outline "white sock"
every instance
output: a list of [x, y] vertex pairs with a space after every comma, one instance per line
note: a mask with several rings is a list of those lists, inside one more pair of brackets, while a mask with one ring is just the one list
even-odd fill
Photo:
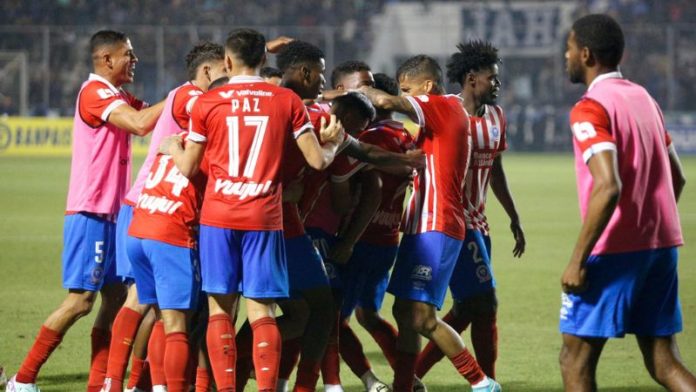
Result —
[[328, 384], [324, 386], [324, 391], [327, 392], [344, 392], [344, 391], [341, 385], [336, 385]]
[[374, 384], [379, 381], [379, 380], [376, 375], [373, 371], [372, 369], [368, 369], [360, 378], [364, 384], [365, 388], [369, 390], [372, 386]]
[[279, 378], [277, 382], [277, 392], [288, 392], [288, 384], [289, 380], [285, 379], [281, 379]]
[[472, 385], [472, 388], [476, 388], [485, 387], [490, 385], [490, 381], [488, 377], [486, 375], [483, 380], [477, 383]]
[[154, 385], [152, 388], [152, 392], [167, 392], [167, 390], [166, 386], [162, 385]]

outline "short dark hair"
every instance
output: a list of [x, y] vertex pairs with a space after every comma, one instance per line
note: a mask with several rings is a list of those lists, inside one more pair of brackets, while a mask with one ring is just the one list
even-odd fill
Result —
[[276, 56], [276, 63], [278, 67], [283, 73], [288, 69], [293, 66], [301, 64], [316, 63], [325, 58], [323, 51], [313, 44], [304, 41], [294, 40], [287, 44]]
[[90, 52], [93, 53], [100, 48], [104, 46], [109, 46], [127, 41], [128, 39], [127, 35], [123, 32], [111, 30], [101, 30], [92, 35], [90, 39]]
[[339, 119], [345, 113], [354, 111], [359, 113], [361, 117], [366, 118], [371, 121], [376, 117], [376, 110], [368, 98], [363, 94], [359, 92], [350, 92], [335, 98], [332, 102], [332, 108]]
[[228, 35], [225, 46], [225, 48], [235, 54], [235, 56], [242, 60], [245, 65], [249, 67], [258, 67], [262, 62], [266, 52], [266, 41], [264, 35], [255, 30], [247, 28], [240, 28], [231, 31]]
[[349, 60], [340, 64], [333, 69], [331, 76], [331, 82], [332, 88], [336, 89], [340, 79], [347, 75], [357, 72], [366, 71], [372, 71], [368, 64], [362, 61], [356, 60]]
[[400, 91], [398, 84], [395, 80], [386, 74], [382, 73], [373, 74], [375, 83], [374, 88], [381, 90], [389, 94], [394, 96], [398, 96]]
[[462, 84], [463, 79], [469, 72], [478, 71], [484, 68], [492, 67], [502, 61], [498, 55], [498, 49], [489, 42], [480, 40], [471, 40], [464, 44], [460, 42], [457, 46], [458, 51], [451, 55], [446, 65], [448, 82]]
[[605, 66], [612, 67], [618, 66], [622, 57], [625, 43], [623, 33], [621, 27], [612, 17], [602, 14], [591, 14], [580, 18], [573, 23], [572, 30], [575, 34], [575, 39], [579, 47], [587, 47], [599, 63]]
[[189, 80], [195, 79], [197, 70], [200, 65], [208, 61], [220, 61], [224, 60], [224, 50], [221, 45], [204, 40], [190, 50], [186, 57], [186, 67]]
[[228, 83], [229, 81], [229, 77], [225, 76], [224, 76], [215, 80], [209, 85], [208, 90], [209, 91], [222, 86]]
[[269, 66], [261, 68], [260, 72], [260, 76], [264, 78], [266, 78], [277, 77], [282, 78], [283, 74], [279, 69], [272, 67], [267, 67]]
[[434, 58], [426, 55], [417, 55], [408, 59], [398, 67], [396, 75], [396, 79], [399, 80], [404, 76], [413, 77], [419, 75], [426, 75], [433, 78], [437, 85], [442, 86], [442, 71], [440, 66]]

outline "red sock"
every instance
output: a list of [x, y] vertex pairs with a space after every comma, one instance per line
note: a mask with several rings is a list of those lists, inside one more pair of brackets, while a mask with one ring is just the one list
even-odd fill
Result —
[[62, 340], [63, 334], [50, 329], [42, 325], [32, 347], [28, 353], [16, 376], [16, 381], [22, 383], [35, 383], [37, 375], [41, 367], [47, 360], [51, 354], [58, 346]]
[[257, 387], [259, 391], [274, 391], [277, 385], [278, 373], [281, 351], [281, 346], [282, 340], [275, 319], [271, 317], [265, 317], [255, 321], [251, 325], [253, 333], [253, 357], [257, 383]]
[[[444, 357], [444, 354], [433, 341], [429, 341], [418, 357], [416, 369], [415, 373], [418, 378], [423, 378], [428, 371], [438, 362]], [[455, 316], [452, 311], [449, 311], [442, 320], [453, 328], [458, 333], [460, 333], [468, 327], [470, 320], [468, 316], [464, 315]]]
[[411, 392], [413, 388], [413, 384], [415, 373], [415, 369], [418, 353], [410, 353], [401, 351], [397, 351], [397, 355], [396, 366], [394, 370], [394, 375], [393, 392]]
[[186, 332], [174, 332], [166, 335], [166, 348], [164, 356], [164, 368], [166, 379], [167, 390], [170, 392], [188, 392], [188, 385], [186, 372], [189, 360], [189, 344]]
[[486, 377], [476, 360], [466, 348], [464, 350], [450, 359], [452, 363], [460, 374], [469, 381], [470, 384], [475, 384], [481, 381]]
[[129, 381], [129, 387], [135, 387], [141, 390], [148, 391], [152, 389], [152, 382], [151, 377], [150, 366], [148, 361], [143, 361], [142, 369], [139, 377], [134, 380], [136, 384], [130, 386], [130, 378]]
[[485, 374], [491, 378], [495, 378], [495, 364], [497, 357], [497, 334], [496, 313], [479, 316], [472, 319], [471, 328], [471, 337], [476, 359]]
[[141, 377], [144, 366], [146, 362], [145, 360], [135, 357], [137, 356], [131, 356], [131, 365], [130, 374], [127, 385], [127, 389], [131, 389], [135, 387]]
[[132, 350], [133, 343], [139, 326], [143, 316], [131, 309], [126, 307], [122, 307], [115, 318], [112, 329], [112, 337], [109, 354], [106, 377], [111, 379], [111, 386], [110, 391], [119, 392], [123, 389], [123, 381], [128, 363], [128, 359]]
[[235, 372], [236, 358], [235, 329], [228, 314], [218, 314], [210, 316], [206, 336], [209, 357], [213, 375], [219, 392], [235, 392]]
[[148, 343], [148, 360], [150, 368], [151, 379], [153, 385], [166, 385], [166, 379], [164, 369], [164, 359], [166, 344], [166, 338], [165, 338], [163, 322], [160, 320], [154, 324]]
[[392, 368], [395, 368], [396, 364], [396, 342], [398, 334], [395, 328], [387, 321], [383, 319], [379, 319], [382, 320], [369, 332], [380, 348]]
[[111, 335], [110, 331], [97, 328], [93, 328], [91, 334], [91, 363], [87, 386], [87, 392], [99, 392], [103, 385], [106, 373], [109, 354], [109, 350], [111, 339]]
[[298, 338], [287, 340], [282, 343], [280, 366], [279, 367], [279, 379], [290, 379], [293, 370], [298, 363], [302, 340], [299, 336]]
[[312, 361], [308, 359], [302, 358], [299, 363], [296, 378], [296, 383], [293, 392], [314, 392], [320, 373], [320, 363]]
[[196, 370], [195, 392], [210, 392], [210, 376], [207, 368], [198, 367]]
[[363, 347], [360, 341], [346, 320], [342, 320], [339, 326], [339, 347], [340, 355], [355, 375], [359, 378], [371, 369], [369, 361], [365, 355]]

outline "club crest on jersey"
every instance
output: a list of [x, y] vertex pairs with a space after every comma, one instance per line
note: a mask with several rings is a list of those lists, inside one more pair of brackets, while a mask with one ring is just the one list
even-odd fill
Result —
[[416, 265], [413, 269], [411, 274], [411, 278], [426, 281], [431, 281], [432, 279], [432, 267], [424, 265]]
[[492, 126], [491, 129], [491, 134], [495, 140], [496, 139], [500, 136], [500, 131], [498, 127], [496, 126]]

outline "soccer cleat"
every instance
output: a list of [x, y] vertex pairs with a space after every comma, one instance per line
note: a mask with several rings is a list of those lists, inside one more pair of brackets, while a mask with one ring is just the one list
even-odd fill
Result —
[[502, 390], [501, 385], [494, 380], [490, 378], [488, 379], [490, 383], [486, 386], [476, 388], [472, 388], [472, 392], [501, 392]]
[[414, 377], [413, 387], [412, 391], [415, 392], [427, 392], [427, 389], [424, 383], [418, 377]]
[[147, 392], [136, 387], [133, 388], [128, 388], [124, 389], [124, 392]]
[[16, 374], [7, 383], [6, 392], [40, 392], [39, 388], [34, 384], [30, 384], [20, 383], [16, 381]]
[[368, 392], [391, 392], [392, 390], [388, 385], [380, 381], [376, 381], [378, 382], [373, 383], [371, 387], [369, 388]]
[[167, 392], [167, 389], [165, 385], [154, 385], [152, 388], [152, 392]]

